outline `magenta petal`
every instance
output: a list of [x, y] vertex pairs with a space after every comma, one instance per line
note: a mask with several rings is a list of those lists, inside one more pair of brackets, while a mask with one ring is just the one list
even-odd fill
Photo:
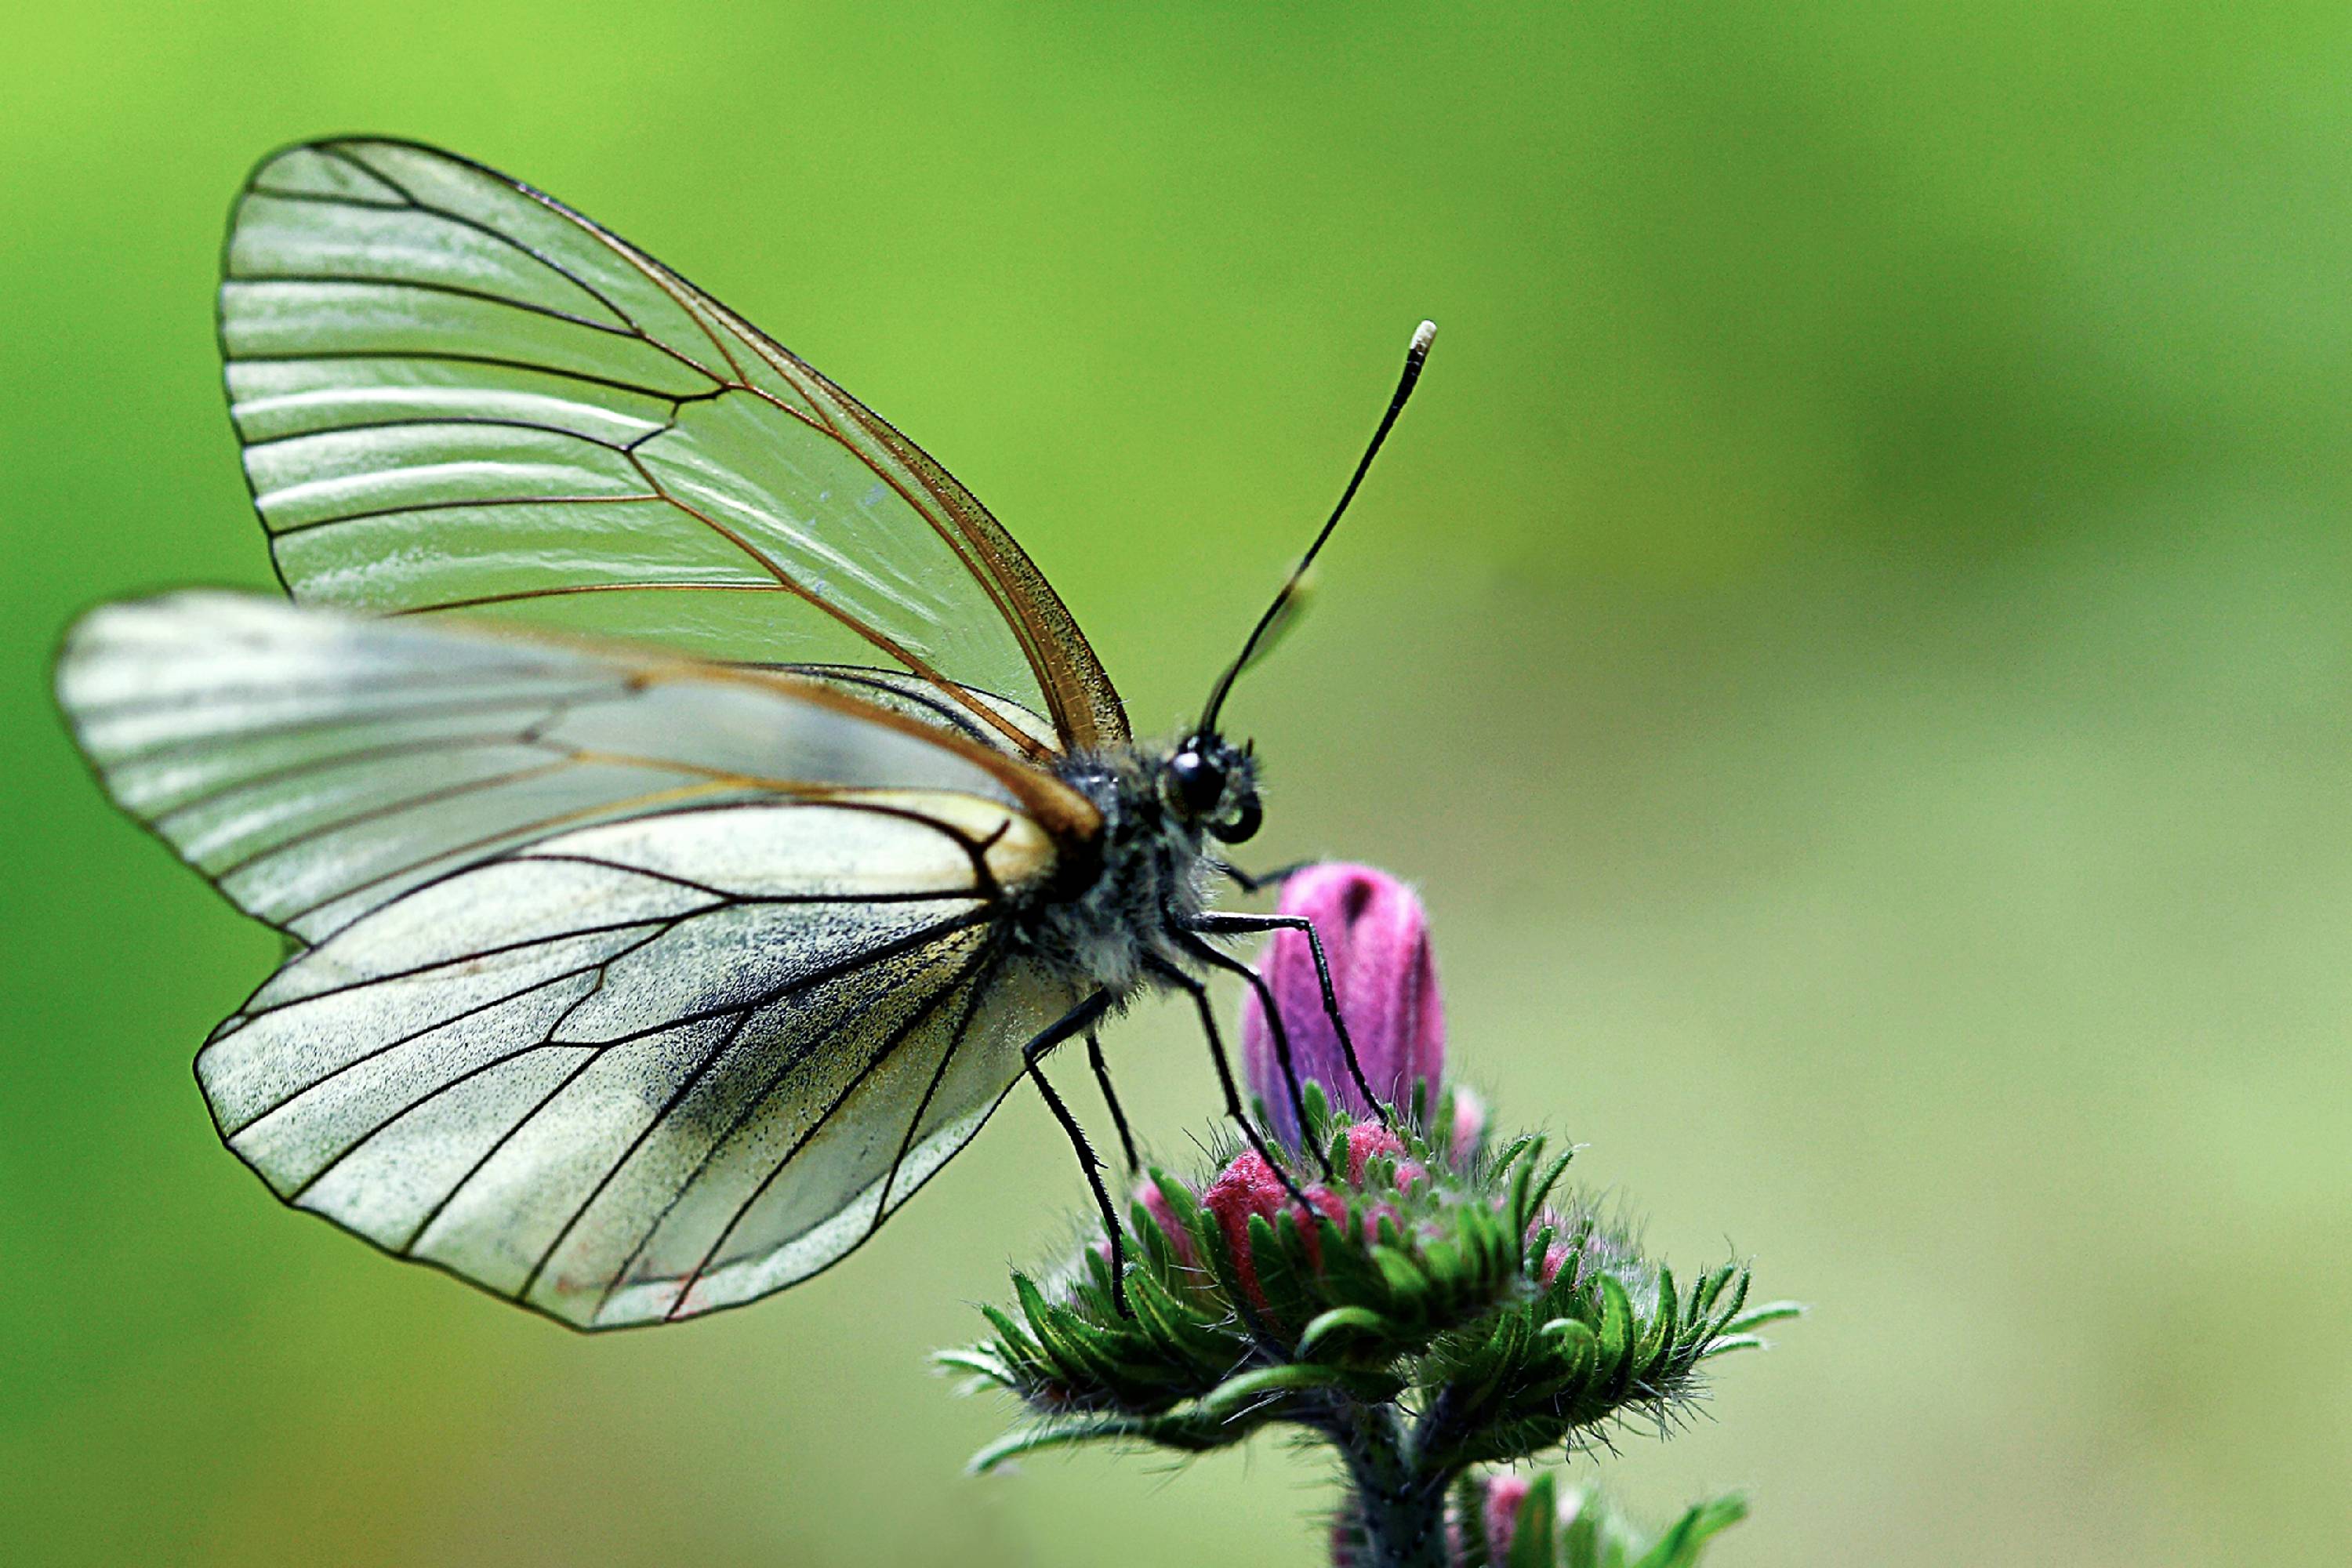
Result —
[[[1367, 1081], [1377, 1095], [1395, 1105], [1408, 1105], [1417, 1080], [1434, 1097], [1444, 1065], [1444, 1024], [1424, 910], [1411, 888], [1387, 874], [1365, 866], [1332, 863], [1298, 871], [1286, 883], [1279, 910], [1312, 921], [1331, 966], [1333, 985]], [[1274, 936], [1258, 963], [1287, 1029], [1299, 1079], [1320, 1082], [1328, 1100], [1360, 1117], [1371, 1112], [1357, 1091], [1323, 1004], [1311, 949], [1303, 932], [1284, 930]], [[1249, 1085], [1265, 1102], [1274, 1129], [1286, 1142], [1297, 1142], [1298, 1128], [1265, 1016], [1254, 992], [1244, 999], [1244, 1049]]]

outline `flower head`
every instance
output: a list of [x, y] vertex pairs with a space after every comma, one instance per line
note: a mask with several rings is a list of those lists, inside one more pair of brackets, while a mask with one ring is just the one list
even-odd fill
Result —
[[[1424, 910], [1411, 888], [1382, 871], [1359, 865], [1334, 863], [1312, 867], [1294, 874], [1285, 884], [1279, 910], [1311, 921], [1326, 952], [1334, 992], [1365, 1079], [1375, 1094], [1391, 1104], [1409, 1105], [1417, 1083], [1433, 1105], [1444, 1065], [1444, 1025]], [[1304, 931], [1278, 931], [1258, 963], [1287, 1036], [1299, 1080], [1319, 1082], [1332, 1105], [1359, 1116], [1370, 1116], [1326, 1009], [1312, 949]], [[1244, 998], [1244, 1051], [1249, 1083], [1265, 1104], [1274, 1132], [1294, 1146], [1301, 1135], [1268, 1021], [1255, 992]]]
[[[1754, 1331], [1794, 1309], [1748, 1306], [1746, 1272], [1730, 1263], [1683, 1282], [1641, 1256], [1631, 1235], [1560, 1185], [1571, 1151], [1548, 1155], [1541, 1135], [1510, 1138], [1496, 1154], [1458, 1162], [1450, 1116], [1328, 1123], [1327, 1174], [1305, 1150], [1238, 1148], [1190, 1178], [1155, 1168], [1133, 1190], [1121, 1258], [1087, 1245], [1070, 1268], [1043, 1280], [1016, 1273], [1011, 1310], [987, 1309], [992, 1339], [940, 1359], [1022, 1397], [1033, 1418], [975, 1461], [983, 1468], [1035, 1447], [1081, 1440], [1149, 1441], [1174, 1451], [1202, 1452], [1244, 1441], [1252, 1431], [1285, 1424], [1324, 1434], [1370, 1430], [1337, 1415], [1385, 1406], [1453, 1411], [1445, 1423], [1417, 1426], [1413, 1460], [1428, 1476], [1424, 1501], [1452, 1497], [1465, 1543], [1516, 1530], [1517, 1546], [1536, 1550], [1528, 1522], [1552, 1521], [1549, 1493], [1527, 1492], [1513, 1518], [1489, 1517], [1485, 1491], [1452, 1489], [1465, 1472], [1580, 1444], [1627, 1418], [1664, 1422], [1699, 1389], [1703, 1365], [1720, 1352], [1760, 1342]], [[1343, 1547], [1392, 1528], [1360, 1510], [1344, 1515]], [[1496, 1568], [1489, 1557], [1466, 1555], [1460, 1568]], [[1449, 1523], [1431, 1516], [1418, 1540]]]
[[[1562, 1533], [1586, 1493], [1563, 1509], [1554, 1479], [1482, 1471], [1598, 1441], [1630, 1418], [1667, 1429], [1718, 1352], [1761, 1343], [1756, 1330], [1797, 1310], [1788, 1302], [1749, 1307], [1746, 1269], [1732, 1262], [1683, 1282], [1643, 1256], [1631, 1229], [1560, 1184], [1573, 1150], [1547, 1154], [1544, 1136], [1494, 1137], [1486, 1104], [1459, 1086], [1441, 1089], [1444, 1037], [1424, 916], [1409, 889], [1364, 867], [1326, 866], [1295, 878], [1282, 904], [1320, 933], [1366, 1088], [1360, 1088], [1325, 1009], [1312, 950], [1302, 932], [1280, 931], [1261, 962], [1271, 1014], [1252, 1007], [1245, 1030], [1250, 1079], [1279, 1139], [1264, 1139], [1254, 1125], [1189, 1177], [1153, 1167], [1131, 1189], [1127, 1220], [1086, 1237], [1074, 1264], [1041, 1279], [1016, 1272], [1013, 1306], [985, 1309], [992, 1337], [939, 1360], [1024, 1400], [1030, 1418], [974, 1458], [979, 1470], [1044, 1447], [1098, 1440], [1201, 1454], [1284, 1426], [1337, 1445], [1358, 1490], [1334, 1517], [1334, 1563], [1445, 1562], [1456, 1568], [1592, 1559], [1693, 1565], [1696, 1542], [1739, 1517], [1736, 1498], [1700, 1505], [1675, 1525], [1665, 1552], [1608, 1516]], [[1276, 1022], [1286, 1025], [1298, 1092], [1275, 1050]]]

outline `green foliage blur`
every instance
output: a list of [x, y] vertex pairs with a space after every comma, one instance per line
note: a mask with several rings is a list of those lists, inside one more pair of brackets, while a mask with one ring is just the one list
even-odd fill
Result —
[[[1738, 1488], [1756, 1510], [1711, 1562], [2337, 1564], [2352, 1558], [2352, 10], [2314, 0], [1422, 7], [550, 4], [141, 3], [20, 6], [0, 53], [0, 723], [10, 792], [0, 1074], [0, 1553], [32, 1563], [1314, 1563], [1324, 1475], [1273, 1446], [1166, 1472], [1085, 1453], [980, 1479], [960, 1472], [1006, 1412], [953, 1397], [927, 1364], [1015, 1263], [1055, 1256], [1085, 1197], [1052, 1121], [1027, 1096], [865, 1253], [799, 1291], [705, 1323], [585, 1341], [282, 1210], [215, 1141], [186, 1065], [205, 1030], [267, 972], [276, 948], [100, 800], [49, 707], [47, 651], [74, 611], [173, 583], [268, 581], [217, 389], [210, 305], [221, 221], [247, 165], [288, 140], [368, 130], [433, 139], [537, 182], [652, 247], [905, 425], [1013, 526], [1086, 623], [1146, 729], [1180, 724], [1339, 487], [1422, 315], [1444, 325], [1423, 388], [1322, 570], [1316, 609], [1228, 709], [1270, 766], [1268, 862], [1328, 851], [1416, 879], [1434, 915], [1456, 1062], [1514, 1126], [1539, 1121], [1591, 1146], [1578, 1170], [1639, 1196], [1667, 1257], [1757, 1256], [1759, 1289], [1816, 1303], [1804, 1331], [1720, 1389], [1712, 1423], [1600, 1468], [1637, 1518]], [[1181, 1016], [1150, 1007], [1110, 1041], [1130, 1109], [1168, 1154], [1207, 1134], [1213, 1085]]]

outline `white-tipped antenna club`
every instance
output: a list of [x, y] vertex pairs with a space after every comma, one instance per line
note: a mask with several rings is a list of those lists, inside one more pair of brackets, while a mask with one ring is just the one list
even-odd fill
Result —
[[1237, 658], [1221, 676], [1205, 708], [1199, 730], [1207, 734], [1214, 731], [1223, 701], [1238, 676], [1253, 660], [1269, 630], [1281, 619], [1300, 582], [1344, 514], [1417, 383], [1437, 330], [1434, 321], [1423, 320], [1413, 332], [1397, 387], [1365, 451], [1333, 510], [1250, 634]]

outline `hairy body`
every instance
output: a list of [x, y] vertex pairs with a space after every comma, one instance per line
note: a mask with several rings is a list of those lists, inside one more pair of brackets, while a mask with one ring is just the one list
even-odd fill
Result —
[[[1217, 864], [1206, 844], [1214, 820], [1171, 807], [1171, 766], [1178, 757], [1202, 754], [1200, 738], [1161, 752], [1133, 746], [1079, 755], [1057, 771], [1062, 779], [1087, 796], [1101, 815], [1103, 826], [1090, 856], [1067, 867], [1013, 915], [1013, 940], [1038, 962], [1076, 982], [1126, 999], [1143, 987], [1160, 965], [1189, 972], [1200, 966], [1194, 932], [1208, 905], [1208, 884]], [[1255, 762], [1212, 738], [1206, 744], [1231, 760], [1218, 811], [1255, 800]]]

